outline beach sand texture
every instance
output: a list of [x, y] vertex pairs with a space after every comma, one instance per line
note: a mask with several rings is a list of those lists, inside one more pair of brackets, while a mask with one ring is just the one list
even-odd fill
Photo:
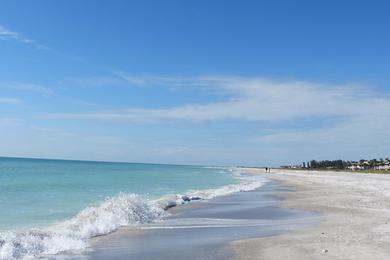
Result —
[[322, 213], [325, 221], [315, 227], [276, 236], [231, 242], [231, 246], [237, 259], [366, 259], [390, 259], [390, 176], [378, 174], [362, 174], [358, 173], [274, 170], [270, 173], [265, 174], [263, 169], [253, 169], [247, 168], [248, 172], [264, 175], [273, 180], [277, 181], [293, 190], [281, 193], [284, 199], [282, 206], [289, 208], [300, 209]]

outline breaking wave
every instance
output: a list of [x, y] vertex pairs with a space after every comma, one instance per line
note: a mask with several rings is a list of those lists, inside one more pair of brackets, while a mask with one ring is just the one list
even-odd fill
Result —
[[40, 230], [30, 230], [23, 232], [9, 232], [0, 234], [0, 259], [20, 259], [26, 257], [32, 257], [44, 254], [55, 254], [61, 252], [72, 250], [79, 250], [84, 249], [87, 245], [86, 239], [96, 236], [109, 233], [117, 229], [121, 226], [140, 224], [151, 222], [159, 219], [167, 213], [157, 204], [151, 201], [146, 200], [135, 194], [129, 194], [121, 193], [114, 197], [108, 198], [100, 205], [96, 207], [87, 207], [74, 217], [62, 223]]
[[98, 206], [85, 208], [74, 217], [59, 224], [43, 229], [30, 230], [17, 232], [6, 232], [0, 233], [0, 259], [16, 259], [31, 258], [44, 255], [51, 255], [69, 251], [77, 251], [85, 249], [88, 245], [88, 239], [100, 235], [107, 234], [116, 230], [122, 226], [136, 225], [159, 221], [169, 214], [166, 210], [172, 207], [190, 202], [196, 200], [204, 200], [211, 199], [215, 197], [228, 195], [236, 192], [253, 190], [260, 187], [264, 184], [265, 180], [256, 176], [244, 176], [236, 169], [233, 174], [236, 178], [241, 179], [239, 183], [224, 186], [216, 189], [196, 190], [190, 191], [185, 194], [168, 195], [155, 200], [151, 200], [137, 194], [125, 193], [121, 193], [114, 197], [108, 198]]

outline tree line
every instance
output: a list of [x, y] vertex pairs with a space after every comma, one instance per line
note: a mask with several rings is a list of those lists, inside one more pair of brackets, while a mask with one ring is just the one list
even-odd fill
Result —
[[385, 167], [385, 169], [390, 169], [390, 158], [382, 159], [369, 159], [371, 160], [362, 159], [358, 161], [345, 161], [340, 159], [336, 160], [312, 160], [307, 162], [303, 162], [301, 165], [289, 166], [282, 166], [282, 168], [294, 168], [317, 169], [335, 169], [342, 170], [349, 169], [379, 169]]
[[344, 169], [348, 166], [347, 162], [346, 162], [342, 160], [324, 160], [320, 161], [313, 160], [309, 161], [311, 162], [303, 163], [303, 168], [320, 169], [328, 168], [337, 169]]

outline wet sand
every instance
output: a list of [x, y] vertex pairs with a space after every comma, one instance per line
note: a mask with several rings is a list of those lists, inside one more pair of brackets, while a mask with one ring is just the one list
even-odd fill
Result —
[[271, 181], [255, 191], [243, 192], [206, 201], [194, 203], [170, 209], [171, 216], [162, 222], [134, 227], [123, 228], [111, 234], [96, 238], [92, 242], [91, 251], [85, 257], [95, 259], [176, 259], [235, 259], [238, 251], [230, 245], [232, 241], [262, 237], [267, 237], [307, 228], [316, 224], [320, 221], [320, 216], [306, 211], [284, 208], [280, 207], [282, 201], [279, 194], [290, 191], [276, 182]]
[[265, 176], [280, 183], [294, 191], [279, 194], [284, 197], [282, 207], [306, 210], [320, 213], [324, 218], [323, 222], [311, 228], [265, 238], [249, 239], [232, 242], [230, 247], [236, 259], [356, 259], [360, 260], [375, 259], [390, 259], [390, 175], [334, 172], [294, 171], [275, 171], [265, 174], [264, 170], [254, 169], [247, 169], [247, 171]]

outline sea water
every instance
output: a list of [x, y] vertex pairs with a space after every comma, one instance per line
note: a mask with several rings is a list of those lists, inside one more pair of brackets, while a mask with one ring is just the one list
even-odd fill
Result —
[[200, 200], [208, 199], [241, 191], [254, 189], [261, 186], [265, 180], [260, 178], [244, 176], [237, 168], [130, 163], [122, 163], [58, 160], [7, 158], [0, 158], [0, 259], [16, 259], [57, 253], [72, 250], [81, 250], [87, 247], [89, 238], [110, 233], [122, 226], [135, 225], [163, 220], [170, 212], [165, 210], [170, 207]]

